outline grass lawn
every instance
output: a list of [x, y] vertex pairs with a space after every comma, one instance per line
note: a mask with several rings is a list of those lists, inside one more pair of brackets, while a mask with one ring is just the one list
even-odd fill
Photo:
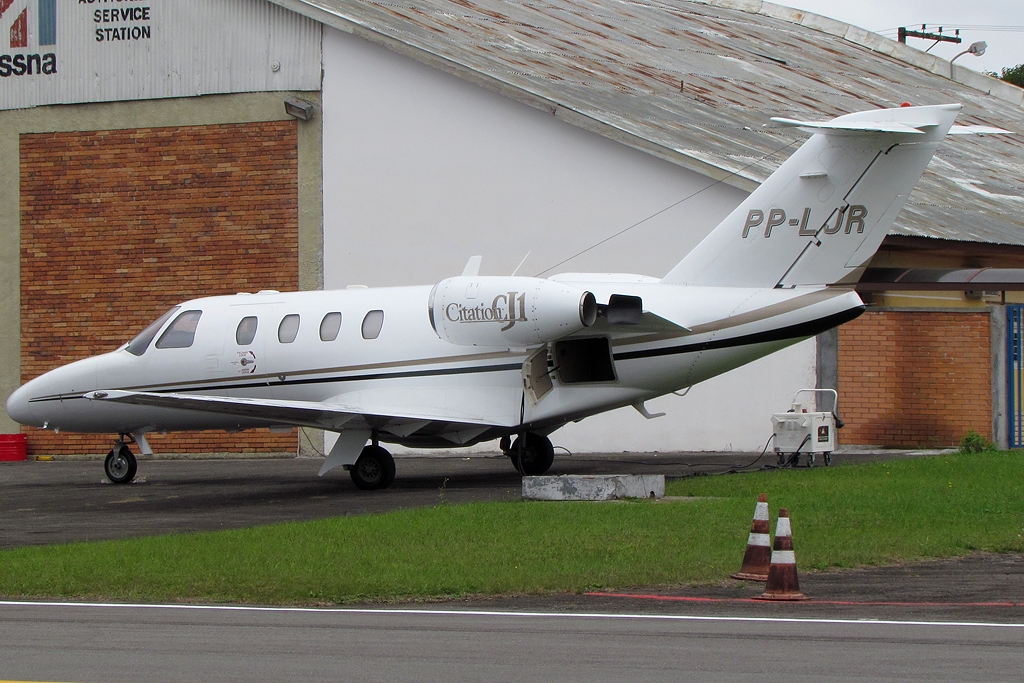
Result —
[[956, 555], [976, 550], [1021, 551], [1024, 544], [1024, 455], [1015, 452], [931, 457], [865, 465], [697, 478], [670, 482], [666, 494], [696, 499], [605, 503], [519, 502], [440, 506], [378, 515], [284, 524], [242, 530], [0, 551], [0, 596], [13, 597], [302, 604], [317, 604], [418, 597], [621, 588], [643, 585], [722, 581], [739, 568], [758, 492], [768, 492], [773, 521], [778, 507], [789, 507], [800, 570]]

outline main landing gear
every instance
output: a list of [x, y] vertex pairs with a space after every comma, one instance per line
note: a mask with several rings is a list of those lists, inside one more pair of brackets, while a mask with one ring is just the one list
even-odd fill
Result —
[[531, 432], [527, 432], [517, 437], [509, 446], [509, 437], [503, 437], [500, 446], [506, 455], [510, 458], [515, 469], [523, 475], [532, 476], [544, 474], [551, 467], [554, 457], [554, 449], [550, 441], [546, 436]]
[[348, 469], [353, 482], [357, 488], [365, 490], [385, 489], [394, 481], [396, 471], [394, 459], [387, 450], [374, 443], [364, 447], [355, 463]]
[[114, 448], [107, 455], [104, 464], [104, 470], [107, 477], [114, 484], [128, 484], [135, 478], [137, 471], [137, 460], [125, 440], [125, 434], [115, 442]]

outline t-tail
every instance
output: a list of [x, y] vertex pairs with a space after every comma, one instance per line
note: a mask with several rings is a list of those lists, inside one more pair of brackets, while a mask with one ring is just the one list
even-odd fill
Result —
[[805, 122], [779, 118], [772, 121], [811, 132], [813, 136], [696, 247], [663, 278], [664, 283], [712, 286], [784, 287], [856, 282], [864, 265], [875, 253], [959, 112], [959, 104], [866, 111], [845, 115], [826, 122]]

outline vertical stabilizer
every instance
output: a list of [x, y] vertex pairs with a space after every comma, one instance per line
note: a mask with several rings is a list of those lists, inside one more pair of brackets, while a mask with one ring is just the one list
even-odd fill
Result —
[[825, 122], [806, 122], [783, 119], [772, 120], [813, 133], [811, 138], [664, 277], [665, 283], [715, 286], [786, 287], [800, 285], [830, 284], [857, 277], [858, 271], [874, 254], [959, 112], [960, 104], [878, 110], [854, 113]]

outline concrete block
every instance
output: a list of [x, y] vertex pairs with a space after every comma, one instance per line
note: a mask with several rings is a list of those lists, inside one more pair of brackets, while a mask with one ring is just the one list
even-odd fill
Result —
[[522, 479], [522, 495], [524, 499], [541, 500], [573, 500], [602, 501], [629, 498], [663, 497], [665, 489], [664, 475], [564, 475], [560, 476], [529, 476]]

